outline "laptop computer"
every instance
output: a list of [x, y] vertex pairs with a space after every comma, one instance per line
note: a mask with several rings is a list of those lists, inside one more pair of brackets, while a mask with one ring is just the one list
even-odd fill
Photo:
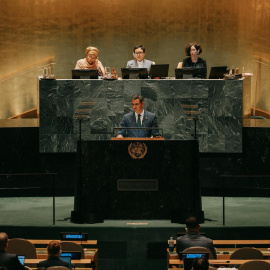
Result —
[[159, 64], [155, 65], [151, 65], [150, 73], [150, 77], [153, 79], [154, 78], [163, 78], [168, 77], [169, 65], [170, 64]]
[[181, 68], [175, 69], [175, 78], [178, 79], [188, 79], [201, 78], [205, 78], [204, 75], [205, 77], [206, 68], [199, 68], [183, 67], [185, 68]]
[[17, 255], [18, 259], [23, 266], [25, 261], [25, 256], [23, 255]]
[[180, 259], [182, 259], [183, 260], [184, 270], [191, 270], [192, 268], [193, 260], [196, 258], [201, 258], [203, 257], [209, 259], [209, 253], [203, 253], [193, 252], [195, 253], [187, 252], [181, 252], [179, 255]]
[[98, 79], [98, 71], [97, 69], [94, 69], [90, 70], [72, 70], [72, 79]]
[[209, 79], [223, 79], [224, 77], [224, 75], [227, 71], [227, 66], [220, 66], [216, 67], [211, 67], [211, 70], [209, 75]]
[[121, 68], [122, 76], [123, 79], [148, 79], [148, 73], [147, 68]]
[[71, 270], [72, 269], [71, 266], [71, 257], [69, 256], [70, 257], [66, 256], [62, 256], [61, 254], [60, 258], [61, 260], [66, 262], [70, 265], [68, 266]]

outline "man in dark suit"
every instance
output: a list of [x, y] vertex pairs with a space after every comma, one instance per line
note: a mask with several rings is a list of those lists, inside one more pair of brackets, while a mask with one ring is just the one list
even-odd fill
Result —
[[8, 270], [21, 270], [30, 269], [27, 267], [22, 265], [19, 261], [17, 255], [7, 253], [8, 243], [8, 236], [6, 233], [2, 232], [0, 234], [0, 267], [3, 267]]
[[61, 253], [61, 246], [59, 242], [57, 241], [52, 241], [48, 244], [47, 249], [48, 255], [48, 259], [43, 261], [39, 262], [38, 267], [41, 268], [43, 267], [46, 268], [53, 266], [64, 266], [68, 268], [69, 268], [69, 263], [62, 260], [59, 258]]
[[[158, 127], [157, 123], [157, 119], [155, 115], [155, 114], [152, 113], [144, 110], [144, 101], [143, 97], [139, 95], [136, 95], [132, 97], [132, 104], [133, 112], [124, 115], [123, 119], [121, 123], [121, 127], [125, 128], [126, 127], [136, 127], [140, 128], [147, 127], [152, 127], [150, 128]], [[152, 137], [154, 133], [158, 133], [158, 130], [134, 129], [129, 129], [128, 131], [127, 129], [128, 137]], [[127, 130], [123, 129], [118, 132], [117, 137], [118, 138], [123, 138], [125, 135], [126, 131]]]
[[178, 254], [186, 249], [190, 247], [204, 247], [208, 249], [213, 253], [215, 259], [216, 257], [216, 251], [213, 245], [213, 240], [207, 238], [199, 233], [200, 229], [200, 225], [196, 217], [192, 216], [186, 219], [186, 228], [187, 234], [183, 236], [177, 238], [176, 245], [176, 250]]

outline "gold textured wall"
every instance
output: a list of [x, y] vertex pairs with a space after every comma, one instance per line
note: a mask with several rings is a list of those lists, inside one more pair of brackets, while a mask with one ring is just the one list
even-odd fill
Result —
[[[74, 67], [77, 60], [84, 57], [84, 48], [90, 45], [98, 47], [100, 51], [99, 57], [104, 66], [114, 66], [120, 75], [120, 68], [125, 66], [127, 61], [132, 59], [132, 49], [134, 45], [143, 44], [146, 48], [146, 58], [159, 63], [170, 63], [170, 76], [174, 76], [174, 69], [179, 61], [185, 57], [184, 50], [185, 44], [191, 41], [196, 41], [202, 44], [203, 50], [201, 57], [207, 60], [208, 68], [208, 75], [211, 66], [225, 65], [229, 66], [234, 65], [240, 69], [244, 66], [246, 72], [256, 73], [257, 64], [252, 61], [257, 60], [270, 65], [270, 0], [219, 0], [191, 0], [187, 1], [179, 0], [97, 0], [0, 0], [0, 57], [1, 61], [0, 70], [0, 119], [7, 118], [37, 106], [38, 102], [37, 91], [37, 76], [40, 70], [30, 71], [50, 62], [56, 62], [53, 71], [58, 78], [71, 78], [71, 71]], [[269, 91], [270, 71], [269, 66], [260, 66], [258, 76], [252, 77], [252, 104], [254, 104], [254, 97], [256, 89], [256, 108], [270, 112], [270, 96]], [[257, 77], [259, 81], [255, 84]]]

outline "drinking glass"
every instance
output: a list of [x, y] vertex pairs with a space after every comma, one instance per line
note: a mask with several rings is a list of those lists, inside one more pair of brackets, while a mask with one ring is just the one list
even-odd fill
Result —
[[111, 67], [105, 67], [105, 77], [107, 78], [111, 78]]

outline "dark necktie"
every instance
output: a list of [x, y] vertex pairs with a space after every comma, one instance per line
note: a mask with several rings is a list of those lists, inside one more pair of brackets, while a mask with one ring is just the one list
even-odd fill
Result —
[[137, 126], [137, 127], [141, 127], [141, 118], [140, 120], [141, 115], [139, 114], [138, 113]]

